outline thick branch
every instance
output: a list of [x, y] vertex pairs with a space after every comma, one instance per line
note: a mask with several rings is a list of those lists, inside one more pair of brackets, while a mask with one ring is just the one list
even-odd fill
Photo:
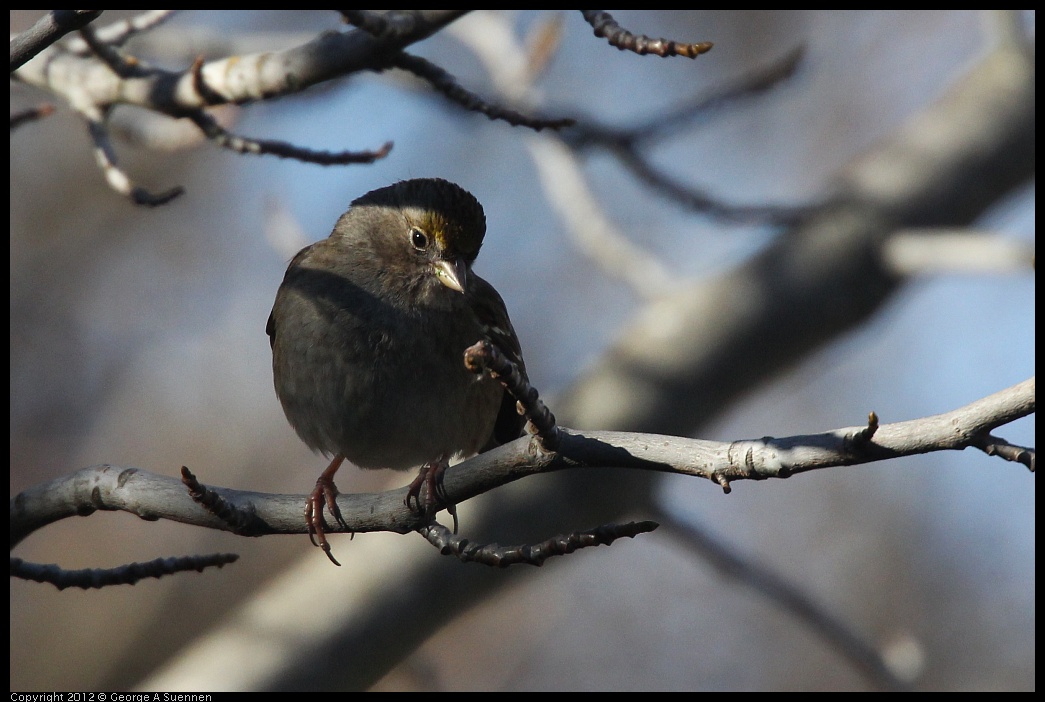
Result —
[[[605, 431], [577, 432], [560, 427], [558, 450], [550, 453], [528, 436], [447, 469], [442, 479], [447, 500], [456, 504], [529, 475], [579, 468], [625, 468], [683, 474], [709, 479], [727, 488], [730, 481], [784, 478], [806, 471], [865, 463], [934, 451], [980, 447], [994, 429], [1035, 411], [1034, 378], [949, 413], [910, 421], [878, 425], [872, 432], [857, 426], [818, 434], [747, 441], [719, 442], [660, 435]], [[196, 504], [178, 479], [155, 475], [134, 467], [95, 466], [26, 490], [11, 501], [11, 548], [38, 528], [70, 516], [87, 516], [98, 510], [131, 512], [147, 520], [166, 519], [253, 536], [307, 533], [301, 510], [305, 495], [279, 495], [213, 488], [226, 502], [251, 518], [234, 520], [220, 518]], [[430, 518], [410, 510], [405, 504], [406, 487], [378, 494], [341, 494], [337, 500], [348, 529], [332, 524], [329, 531], [387, 531], [405, 533], [427, 527]]]
[[460, 16], [465, 11], [414, 11], [416, 18], [412, 31], [388, 35], [378, 39], [361, 29], [345, 33], [327, 32], [302, 45], [285, 50], [230, 57], [205, 63], [200, 70], [208, 90], [200, 91], [193, 70], [174, 72], [152, 67], [141, 77], [121, 79], [103, 62], [92, 56], [80, 56], [53, 48], [45, 51], [14, 73], [12, 77], [62, 95], [74, 90], [84, 91], [95, 105], [131, 104], [173, 115], [181, 114], [221, 102], [242, 104], [265, 98], [299, 92], [322, 82], [363, 70], [381, 70], [388, 67], [391, 57], [410, 44], [423, 40]]

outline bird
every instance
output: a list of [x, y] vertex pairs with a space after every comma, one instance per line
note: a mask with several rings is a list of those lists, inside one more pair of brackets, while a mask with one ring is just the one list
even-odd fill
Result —
[[[402, 180], [355, 198], [327, 237], [300, 250], [290, 262], [265, 327], [271, 344], [274, 388], [289, 423], [309, 449], [332, 458], [306, 502], [305, 518], [310, 538], [338, 566], [325, 535], [323, 508], [347, 530], [336, 503], [335, 474], [344, 461], [363, 469], [419, 470], [408, 491], [405, 504], [421, 513], [435, 511], [443, 471], [454, 457], [478, 454], [519, 437], [525, 422], [512, 398], [495, 378], [467, 370], [463, 361], [465, 349], [481, 340], [493, 344], [526, 375], [521, 346], [502, 298], [493, 286], [471, 270], [486, 234], [486, 215], [477, 198], [460, 186], [438, 177]], [[447, 508], [456, 523], [456, 510], [451, 503]]]

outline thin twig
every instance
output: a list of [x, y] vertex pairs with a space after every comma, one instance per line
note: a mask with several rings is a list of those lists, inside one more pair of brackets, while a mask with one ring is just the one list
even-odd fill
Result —
[[568, 118], [546, 119], [525, 115], [509, 108], [491, 104], [459, 85], [454, 77], [442, 68], [420, 57], [401, 52], [392, 59], [393, 66], [407, 71], [424, 80], [452, 101], [468, 110], [486, 115], [489, 119], [503, 121], [513, 126], [523, 126], [538, 131], [546, 128], [556, 130], [573, 125], [575, 121]]
[[595, 35], [606, 39], [613, 46], [623, 51], [630, 51], [640, 55], [653, 54], [661, 57], [682, 56], [692, 59], [711, 50], [713, 46], [712, 42], [682, 43], [665, 39], [652, 39], [647, 36], [634, 34], [624, 29], [606, 11], [581, 10], [582, 15], [592, 27]]
[[184, 188], [177, 186], [164, 192], [154, 194], [143, 188], [135, 185], [126, 174], [118, 167], [115, 153], [110, 142], [107, 130], [101, 119], [84, 115], [88, 122], [89, 132], [93, 142], [96, 161], [103, 173], [106, 181], [112, 189], [121, 194], [130, 197], [134, 203], [149, 206], [160, 206], [183, 194]]
[[393, 142], [387, 142], [376, 151], [348, 151], [334, 152], [310, 150], [281, 141], [256, 139], [239, 136], [226, 131], [213, 117], [202, 111], [197, 111], [187, 115], [209, 139], [219, 146], [239, 153], [259, 155], [271, 155], [321, 165], [369, 164], [386, 157], [393, 147]]
[[23, 110], [13, 113], [10, 118], [10, 129], [13, 130], [29, 122], [38, 120], [49, 116], [54, 113], [56, 109], [54, 105], [49, 103], [45, 103], [36, 107]]
[[760, 593], [763, 597], [791, 614], [828, 642], [854, 665], [882, 688], [893, 690], [909, 689], [909, 681], [902, 680], [890, 667], [880, 652], [852, 629], [847, 622], [828, 611], [826, 607], [808, 594], [806, 590], [748, 555], [739, 553], [735, 545], [722, 542], [707, 529], [676, 518], [668, 511], [655, 507], [657, 518], [679, 537], [683, 544], [698, 553], [703, 561], [709, 564], [721, 574]]
[[143, 68], [137, 59], [131, 56], [125, 56], [113, 46], [99, 39], [94, 29], [88, 26], [79, 30], [79, 35], [96, 56], [108, 66], [121, 78], [132, 78], [147, 75], [148, 71]]
[[465, 366], [475, 374], [487, 372], [499, 381], [517, 402], [521, 413], [525, 415], [545, 451], [555, 451], [559, 443], [559, 432], [554, 416], [540, 398], [537, 390], [531, 386], [527, 378], [513, 362], [492, 343], [485, 341], [480, 341], [465, 350], [464, 359]]
[[595, 546], [612, 544], [616, 540], [623, 537], [632, 538], [638, 534], [651, 532], [659, 526], [656, 522], [645, 521], [623, 524], [609, 524], [584, 531], [552, 537], [538, 544], [509, 546], [495, 544], [479, 544], [457, 535], [441, 524], [435, 523], [419, 528], [419, 533], [440, 550], [441, 555], [453, 555], [464, 562], [474, 562], [489, 566], [502, 568], [519, 563], [540, 566], [550, 557], [570, 554], [579, 549]]
[[70, 587], [78, 587], [84, 589], [98, 589], [109, 586], [126, 584], [133, 585], [146, 578], [159, 578], [179, 572], [194, 571], [201, 572], [206, 568], [223, 566], [238, 560], [238, 554], [209, 554], [211, 555], [162, 558], [143, 563], [132, 563], [109, 569], [92, 569], [68, 570], [52, 564], [35, 564], [11, 557], [11, 576], [40, 583], [50, 583], [60, 590]]

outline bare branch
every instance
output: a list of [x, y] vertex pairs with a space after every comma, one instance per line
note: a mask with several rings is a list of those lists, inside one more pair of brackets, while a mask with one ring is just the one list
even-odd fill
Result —
[[706, 528], [678, 519], [663, 509], [657, 509], [656, 516], [669, 532], [677, 536], [681, 542], [724, 576], [757, 592], [795, 617], [832, 645], [855, 666], [883, 689], [904, 690], [910, 687], [908, 680], [902, 678], [892, 669], [879, 651], [854, 631], [848, 623], [833, 614], [805, 590], [772, 569], [759, 563], [756, 559], [737, 552], [736, 546], [719, 540]]
[[[606, 274], [623, 281], [639, 295], [648, 299], [656, 298], [676, 286], [676, 279], [661, 261], [631, 240], [606, 216], [591, 192], [576, 156], [560, 139], [534, 138], [528, 141], [529, 150], [540, 175], [540, 180], [549, 201], [565, 222], [572, 240], [581, 252], [597, 263]], [[530, 62], [518, 59], [525, 54], [524, 47], [515, 39], [504, 17], [490, 11], [479, 11], [453, 28], [453, 33], [480, 57], [500, 92], [516, 102], [535, 104], [539, 99]]]
[[606, 275], [623, 281], [638, 295], [648, 300], [653, 300], [678, 287], [680, 281], [658, 258], [634, 242], [609, 219], [591, 191], [577, 158], [561, 141], [548, 139], [534, 140], [529, 144], [531, 155], [540, 175], [540, 181], [549, 202], [563, 220], [575, 246], [597, 264]]
[[192, 69], [174, 73], [153, 66], [144, 76], [114, 81], [109, 66], [91, 57], [50, 49], [15, 72], [14, 78], [61, 95], [68, 95], [76, 86], [89, 88], [91, 101], [100, 106], [130, 104], [176, 116], [214, 104], [214, 97], [219, 95], [221, 102], [241, 104], [302, 91], [314, 85], [360, 71], [387, 69], [396, 53], [408, 45], [426, 38], [460, 16], [461, 11], [412, 11], [416, 18], [415, 30], [407, 34], [391, 36], [378, 40], [367, 32], [325, 33], [299, 46], [284, 50], [229, 57], [205, 63], [200, 70], [212, 94], [202, 95], [197, 89], [197, 78]]
[[693, 128], [706, 124], [713, 115], [746, 99], [759, 95], [793, 77], [802, 62], [803, 50], [799, 48], [788, 53], [783, 58], [731, 81], [727, 86], [690, 100], [666, 113], [659, 113], [639, 124], [628, 128], [605, 127], [585, 118], [562, 139], [572, 148], [580, 150], [596, 146], [606, 149], [615, 155], [638, 178], [661, 195], [703, 214], [737, 223], [793, 224], [813, 211], [812, 206], [743, 205], [728, 203], [699, 187], [682, 183], [654, 166], [640, 147], [672, 135], [682, 129]]
[[[176, 15], [177, 10], [147, 10], [136, 16], [99, 28], [95, 29], [95, 36], [99, 41], [111, 46], [121, 46], [131, 38], [159, 26]], [[67, 40], [65, 47], [68, 51], [82, 55], [88, 55], [92, 49], [81, 39], [74, 37]]]
[[939, 273], [1005, 273], [1033, 269], [1035, 255], [1033, 243], [1014, 240], [996, 233], [940, 228], [913, 228], [894, 232], [883, 245], [883, 256], [888, 266], [898, 275], [909, 275]]
[[733, 78], [723, 86], [689, 97], [675, 107], [653, 114], [629, 127], [608, 127], [584, 118], [569, 135], [569, 144], [577, 148], [584, 148], [591, 144], [606, 146], [623, 145], [640, 146], [675, 135], [682, 130], [704, 125], [722, 111], [736, 107], [745, 100], [758, 97], [794, 78], [802, 67], [805, 51], [803, 47], [796, 47], [781, 57]]
[[679, 56], [694, 58], [711, 50], [713, 44], [709, 42], [687, 44], [665, 39], [652, 39], [644, 35], [636, 35], [624, 29], [606, 11], [581, 10], [582, 15], [592, 27], [596, 36], [606, 38], [609, 43], [620, 50], [627, 50], [641, 55], [652, 54], [662, 57]]
[[[579, 416], [589, 426], [688, 433], [724, 404], [828, 338], [859, 325], [897, 291], [904, 279], [886, 269], [880, 248], [894, 230], [918, 226], [965, 227], [995, 203], [1035, 176], [1034, 64], [1019, 52], [996, 52], [988, 56], [932, 104], [877, 147], [854, 160], [834, 185], [830, 203], [784, 232], [755, 257], [716, 278], [689, 284], [650, 304], [620, 334], [608, 353], [575, 384], [555, 410], [566, 424]], [[642, 403], [621, 403], [621, 397], [642, 398]], [[703, 402], [691, 402], [697, 387]]]
[[[1035, 412], [1034, 378], [945, 414], [890, 424], [880, 424], [871, 437], [867, 426], [839, 429], [819, 434], [743, 441], [720, 442], [659, 435], [604, 431], [577, 432], [559, 426], [556, 452], [535, 445], [537, 437], [524, 437], [445, 470], [442, 486], [448, 501], [456, 504], [529, 475], [570, 469], [616, 467], [682, 474], [714, 480], [727, 487], [730, 481], [782, 478], [813, 470], [854, 465], [937, 451], [980, 447], [995, 428]], [[276, 495], [217, 488], [203, 489], [186, 470], [193, 498], [178, 479], [160, 476], [135, 468], [104, 465], [88, 468], [24, 491], [11, 501], [11, 547], [37, 529], [66, 517], [87, 515], [98, 509], [128, 511], [150, 520], [162, 518], [249, 536], [308, 532], [299, 507], [306, 499], [300, 495]], [[345, 522], [330, 531], [407, 533], [430, 526], [430, 516], [413, 511], [404, 503], [408, 487], [376, 494], [340, 494], [336, 500]], [[251, 515], [249, 519], [226, 520], [230, 511]], [[205, 491], [214, 493], [206, 499], [200, 497]], [[197, 502], [210, 502], [205, 510]]]
[[133, 563], [110, 569], [97, 569], [65, 570], [56, 565], [44, 565], [29, 563], [17, 558], [11, 558], [11, 576], [42, 583], [50, 583], [60, 590], [70, 587], [78, 587], [82, 589], [98, 589], [109, 586], [126, 584], [133, 585], [146, 578], [159, 578], [176, 573], [190, 571], [202, 572], [206, 568], [223, 566], [238, 560], [239, 556], [235, 554], [213, 554], [204, 556], [193, 556], [161, 558], [145, 563]]
[[149, 70], [141, 65], [136, 58], [129, 56], [124, 56], [119, 50], [98, 38], [94, 30], [90, 26], [79, 29], [79, 35], [94, 54], [108, 66], [115, 73], [122, 78], [133, 78], [148, 75]]
[[256, 518], [249, 506], [245, 509], [239, 507], [225, 499], [217, 492], [201, 484], [194, 475], [187, 467], [183, 466], [181, 471], [182, 481], [188, 490], [189, 496], [208, 511], [230, 526], [234, 533], [247, 534], [253, 529], [258, 527], [254, 524]]
[[477, 544], [457, 535], [436, 522], [419, 530], [422, 536], [439, 549], [442, 555], [453, 555], [463, 562], [475, 562], [489, 566], [502, 568], [517, 564], [526, 564], [540, 566], [550, 557], [570, 554], [577, 550], [593, 546], [609, 545], [621, 537], [632, 538], [638, 534], [651, 532], [659, 526], [656, 522], [646, 521], [619, 525], [613, 524], [601, 526], [590, 530], [553, 537], [535, 545], [503, 546], [496, 544]]
[[994, 436], [987, 432], [978, 435], [972, 445], [983, 451], [988, 455], [997, 456], [1009, 461], [1018, 462], [1026, 466], [1033, 473], [1035, 469], [1035, 449], [1015, 445], [1003, 439]]
[[160, 206], [180, 195], [185, 191], [180, 185], [161, 193], [154, 194], [141, 187], [134, 185], [128, 176], [118, 167], [115, 153], [112, 148], [105, 125], [100, 119], [86, 116], [88, 123], [89, 131], [95, 146], [94, 151], [97, 163], [104, 175], [107, 182], [113, 190], [129, 197], [136, 204], [151, 206]]
[[58, 40], [67, 33], [81, 29], [100, 16], [103, 10], [52, 10], [42, 17], [29, 29], [12, 38], [10, 42], [10, 70], [13, 72]]
[[409, 11], [402, 11], [390, 10], [383, 13], [364, 10], [341, 10], [342, 14], [348, 22], [371, 34], [377, 38], [404, 37], [417, 30], [417, 18]]
[[[116, 156], [109, 142], [106, 123], [114, 105], [134, 105], [173, 117], [190, 117], [217, 145], [242, 153], [268, 154], [324, 165], [370, 163], [388, 154], [390, 143], [377, 151], [351, 152], [318, 152], [275, 141], [252, 140], [232, 135], [200, 111], [205, 107], [229, 103], [243, 103], [301, 91], [311, 85], [362, 70], [382, 71], [392, 66], [402, 48], [435, 32], [458, 17], [464, 11], [405, 11], [397, 17], [410, 19], [378, 39], [364, 31], [324, 34], [304, 45], [284, 51], [234, 57], [208, 63], [198, 60], [184, 73], [168, 72], [122, 55], [108, 42], [120, 42], [132, 33], [155, 26], [170, 15], [139, 16], [139, 23], [123, 23], [114, 31], [81, 30], [81, 44], [92, 53], [82, 54], [56, 47], [47, 50], [12, 74], [13, 78], [51, 91], [67, 99], [72, 107], [86, 119], [95, 145], [96, 160], [111, 188], [140, 204], [154, 206], [166, 203], [184, 191], [179, 187], [156, 195], [132, 184], [129, 177], [118, 168]], [[499, 112], [483, 104], [474, 108], [512, 121], [512, 112]], [[459, 97], [466, 92], [443, 81], [441, 88]], [[533, 122], [522, 116], [516, 121], [542, 127], [555, 123]]]
[[486, 372], [492, 377], [499, 380], [517, 402], [519, 413], [525, 415], [543, 449], [547, 451], [554, 451], [558, 448], [559, 435], [554, 416], [539, 398], [537, 390], [532, 387], [516, 365], [509, 360], [497, 347], [486, 341], [481, 341], [465, 350], [464, 364], [471, 372], [479, 374]]
[[485, 115], [492, 120], [502, 120], [513, 126], [524, 126], [539, 131], [546, 128], [556, 130], [571, 126], [575, 121], [569, 118], [545, 119], [528, 116], [508, 108], [492, 105], [459, 85], [450, 73], [422, 58], [401, 52], [392, 59], [394, 67], [408, 71], [429, 83], [452, 101], [471, 111], [478, 112]]
[[211, 141], [224, 148], [240, 153], [260, 155], [272, 155], [282, 158], [290, 158], [304, 162], [322, 165], [342, 165], [359, 163], [368, 164], [386, 157], [393, 147], [392, 142], [387, 142], [375, 151], [351, 151], [331, 152], [310, 150], [281, 141], [246, 138], [230, 133], [208, 114], [202, 111], [196, 111], [188, 116]]
[[35, 121], [49, 116], [55, 112], [55, 108], [53, 104], [45, 103], [33, 108], [22, 110], [11, 115], [10, 120], [10, 129], [13, 130], [29, 122]]

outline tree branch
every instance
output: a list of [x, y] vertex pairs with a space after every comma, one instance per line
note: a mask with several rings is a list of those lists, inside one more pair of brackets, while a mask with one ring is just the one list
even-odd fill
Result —
[[323, 82], [364, 70], [384, 70], [398, 51], [430, 36], [460, 16], [464, 11], [414, 11], [416, 18], [412, 31], [391, 34], [378, 39], [366, 31], [327, 32], [302, 45], [284, 50], [229, 57], [205, 63], [200, 70], [208, 88], [207, 95], [199, 91], [193, 69], [175, 72], [143, 64], [143, 75], [120, 80], [107, 64], [92, 55], [85, 56], [52, 48], [20, 68], [12, 77], [60, 95], [70, 95], [74, 90], [88, 91], [90, 100], [100, 106], [128, 104], [176, 116], [215, 104], [215, 95], [223, 103], [245, 104], [261, 99], [296, 93]]
[[[861, 464], [936, 451], [986, 447], [999, 442], [990, 435], [996, 428], [1035, 411], [1034, 378], [945, 414], [878, 426], [871, 432], [862, 427], [843, 428], [818, 434], [744, 441], [720, 442], [671, 436], [607, 431], [579, 432], [559, 427], [557, 451], [546, 451], [535, 437], [525, 437], [446, 469], [442, 480], [446, 499], [454, 505], [529, 475], [581, 468], [623, 468], [681, 474], [713, 480], [727, 490], [731, 481], [790, 477], [808, 471]], [[147, 520], [165, 519], [252, 536], [308, 533], [301, 509], [305, 495], [269, 494], [220, 488], [207, 488], [250, 519], [232, 519], [201, 508], [177, 478], [156, 475], [138, 468], [103, 465], [86, 468], [24, 491], [11, 500], [11, 547], [42, 527], [71, 516], [87, 516], [99, 510], [129, 512]], [[407, 487], [381, 493], [341, 494], [337, 500], [347, 528], [333, 524], [328, 531], [409, 533], [429, 527], [430, 517], [407, 508], [405, 501]], [[1033, 466], [1034, 449], [1024, 449], [1030, 461]]]
[[710, 50], [713, 46], [712, 42], [682, 43], [665, 39], [652, 39], [644, 35], [636, 35], [624, 29], [606, 11], [580, 10], [585, 20], [591, 25], [597, 37], [605, 38], [613, 46], [622, 51], [631, 51], [640, 55], [653, 54], [661, 57], [682, 56], [693, 58]]
[[[862, 323], [898, 290], [904, 280], [887, 267], [882, 249], [894, 231], [911, 227], [952, 227], [969, 225], [989, 207], [1035, 176], [1035, 89], [1033, 60], [1022, 50], [998, 50], [987, 56], [938, 100], [880, 144], [854, 161], [835, 183], [829, 202], [786, 230], [754, 258], [716, 278], [687, 284], [650, 303], [620, 334], [617, 340], [557, 406], [557, 415], [576, 425], [607, 427], [636, 431], [690, 432], [730, 400], [829, 339]], [[696, 393], [703, 402], [691, 402]]]
[[137, 23], [127, 22], [97, 31], [82, 29], [80, 40], [72, 49], [61, 46], [46, 48], [11, 74], [13, 78], [61, 96], [88, 122], [100, 166], [110, 187], [137, 203], [153, 206], [166, 203], [183, 191], [179, 186], [157, 196], [135, 185], [117, 165], [115, 154], [108, 145], [108, 116], [115, 105], [133, 105], [176, 118], [190, 117], [205, 134], [220, 145], [243, 153], [272, 154], [322, 164], [369, 163], [387, 153], [388, 145], [372, 152], [317, 152], [272, 141], [250, 140], [230, 135], [202, 111], [207, 107], [229, 103], [240, 104], [296, 93], [317, 84], [363, 70], [382, 71], [395, 65], [401, 49], [434, 33], [467, 11], [403, 11], [396, 16], [411, 21], [396, 23], [397, 30], [383, 33], [379, 38], [364, 30], [325, 33], [302, 45], [287, 50], [232, 57], [205, 63], [197, 62], [180, 73], [164, 70], [133, 57], [126, 57], [115, 48], [133, 32], [147, 30], [167, 18], [169, 14], [145, 13]]
[[103, 10], [52, 10], [42, 17], [29, 29], [10, 39], [10, 70], [13, 72], [68, 33], [83, 28], [100, 16]]

